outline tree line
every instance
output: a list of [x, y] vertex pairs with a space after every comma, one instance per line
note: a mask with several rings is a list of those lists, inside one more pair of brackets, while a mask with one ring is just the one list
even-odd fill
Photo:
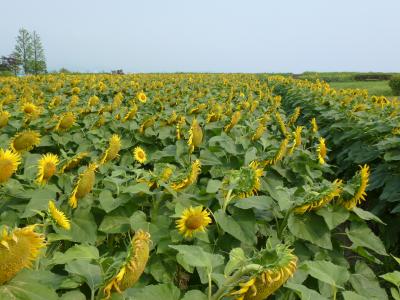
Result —
[[6, 56], [2, 56], [0, 59], [0, 71], [12, 72], [15, 75], [22, 73], [26, 75], [29, 74], [40, 74], [47, 73], [47, 68], [43, 45], [39, 36], [35, 30], [31, 34], [28, 30], [21, 28], [16, 39], [16, 44], [14, 50], [10, 55]]

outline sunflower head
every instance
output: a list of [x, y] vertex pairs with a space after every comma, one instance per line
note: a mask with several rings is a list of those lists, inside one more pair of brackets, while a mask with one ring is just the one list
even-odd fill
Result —
[[199, 147], [201, 145], [203, 138], [203, 134], [202, 129], [198, 122], [196, 118], [194, 118], [192, 122], [191, 129], [190, 127], [189, 134], [189, 138], [188, 143], [190, 152], [193, 152], [195, 147]]
[[69, 203], [72, 208], [76, 208], [77, 206], [78, 199], [84, 198], [84, 197], [90, 193], [93, 188], [95, 181], [95, 171], [98, 167], [98, 165], [93, 163], [88, 165], [87, 169], [80, 174], [79, 177], [78, 181], [73, 191], [71, 197], [70, 195]]
[[343, 196], [339, 199], [339, 203], [349, 210], [351, 210], [358, 205], [365, 201], [367, 196], [366, 189], [368, 185], [370, 173], [368, 164], [359, 168], [361, 169], [355, 174], [355, 176], [346, 184], [352, 187], [355, 192], [351, 194], [346, 189], [346, 193], [343, 193]]
[[10, 148], [14, 151], [20, 153], [25, 151], [29, 151], [40, 144], [40, 135], [37, 131], [28, 130], [26, 131], [21, 132], [13, 137], [11, 141]]
[[57, 125], [56, 126], [55, 130], [67, 130], [72, 127], [76, 120], [74, 113], [70, 112], [66, 112], [68, 113], [65, 113], [61, 116]]
[[120, 150], [121, 146], [121, 137], [118, 135], [117, 134], [113, 134], [109, 140], [109, 146], [105, 152], [101, 161], [102, 164], [112, 160], [118, 157], [118, 154]]
[[281, 132], [284, 136], [287, 136], [288, 134], [287, 130], [286, 125], [280, 113], [278, 112], [276, 112], [275, 115], [276, 122], [278, 123], [279, 127], [279, 128]]
[[34, 104], [30, 102], [27, 102], [22, 105], [22, 111], [23, 111], [25, 115], [32, 116], [38, 115], [40, 112], [39, 107]]
[[147, 157], [146, 153], [143, 148], [142, 148], [138, 146], [136, 148], [135, 146], [134, 152], [133, 152], [135, 160], [140, 163], [143, 164], [147, 161]]
[[320, 164], [325, 164], [325, 159], [327, 154], [327, 150], [324, 137], [323, 139], [321, 136], [319, 139], [319, 145], [317, 147], [317, 152], [318, 160]]
[[238, 111], [234, 112], [230, 121], [224, 128], [225, 133], [226, 132], [229, 132], [240, 120], [241, 116], [241, 112], [239, 109]]
[[43, 235], [34, 232], [35, 225], [31, 225], [23, 228], [17, 228], [11, 231], [12, 230], [3, 229], [3, 231], [0, 235], [0, 285], [1, 285], [13, 278], [21, 269], [31, 267], [32, 262], [36, 259], [39, 254], [40, 249], [45, 246], [45, 240]]
[[8, 124], [9, 116], [10, 118], [10, 113], [6, 111], [0, 111], [0, 129], [4, 127]]
[[99, 97], [95, 95], [92, 96], [88, 99], [88, 103], [87, 103], [89, 107], [92, 107], [97, 105], [100, 101]]
[[251, 139], [253, 140], [251, 141], [256, 141], [260, 139], [264, 133], [266, 129], [266, 126], [261, 122], [260, 122], [256, 130]]
[[318, 131], [318, 127], [315, 116], [313, 119], [312, 117], [311, 123], [312, 127], [312, 131], [313, 133], [317, 133]]
[[206, 227], [212, 222], [210, 216], [209, 212], [201, 206], [191, 207], [184, 209], [180, 217], [176, 222], [176, 226], [179, 232], [186, 238], [191, 238], [194, 233], [201, 231], [205, 231]]
[[42, 156], [38, 163], [39, 163], [38, 167], [37, 182], [40, 184], [46, 184], [55, 173], [56, 173], [57, 169], [57, 165], [59, 161], [58, 156], [50, 153], [51, 154], [46, 154]]
[[79, 153], [64, 163], [60, 170], [60, 173], [64, 173], [65, 171], [69, 171], [75, 168], [80, 164], [82, 160], [88, 156], [90, 154], [87, 152], [83, 152]]
[[57, 208], [53, 200], [50, 200], [48, 204], [48, 209], [49, 213], [52, 218], [57, 224], [59, 226], [66, 230], [70, 230], [70, 222], [63, 212], [58, 209]]
[[146, 103], [147, 99], [147, 97], [145, 93], [143, 92], [141, 92], [137, 94], [137, 99], [142, 103]]
[[288, 125], [290, 126], [295, 124], [297, 120], [300, 115], [301, 108], [300, 107], [296, 107], [295, 110], [289, 120]]
[[21, 163], [21, 159], [20, 154], [16, 153], [18, 152], [13, 152], [9, 150], [4, 150], [0, 147], [0, 183], [3, 183], [7, 181], [17, 169], [20, 163]]
[[201, 173], [201, 165], [200, 160], [195, 160], [190, 167], [189, 170], [185, 171], [183, 174], [179, 174], [174, 178], [172, 183], [171, 186], [175, 191], [180, 191], [186, 188], [196, 182], [200, 173]]

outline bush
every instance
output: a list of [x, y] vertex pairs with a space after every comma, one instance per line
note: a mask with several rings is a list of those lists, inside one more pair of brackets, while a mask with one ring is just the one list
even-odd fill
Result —
[[383, 73], [361, 73], [354, 76], [354, 78], [355, 81], [362, 81], [379, 80], [390, 80], [392, 76], [391, 74]]
[[400, 75], [395, 75], [397, 76], [393, 76], [389, 82], [389, 85], [392, 90], [394, 95], [400, 95]]

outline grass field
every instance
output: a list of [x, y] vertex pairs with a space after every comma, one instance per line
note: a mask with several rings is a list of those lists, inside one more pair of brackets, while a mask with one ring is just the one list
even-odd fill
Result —
[[331, 81], [330, 86], [337, 89], [355, 89], [357, 88], [362, 89], [366, 89], [368, 90], [370, 95], [374, 95], [381, 96], [381, 95], [388, 96], [395, 96], [397, 95], [393, 95], [392, 91], [389, 86], [387, 81], [349, 81], [347, 82], [332, 82]]

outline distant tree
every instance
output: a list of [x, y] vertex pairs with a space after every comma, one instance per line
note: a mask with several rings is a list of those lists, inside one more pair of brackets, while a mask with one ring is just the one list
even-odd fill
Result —
[[3, 71], [9, 71], [13, 73], [15, 75], [17, 75], [20, 69], [21, 62], [20, 61], [14, 54], [12, 54], [8, 56], [3, 56], [1, 57], [0, 66], [0, 70]]
[[21, 62], [22, 68], [25, 74], [27, 74], [31, 72], [31, 62], [33, 57], [32, 38], [30, 34], [26, 29], [22, 28], [21, 28], [18, 35], [16, 39], [17, 45], [16, 43], [15, 49], [13, 55], [15, 58]]
[[46, 73], [46, 63], [44, 51], [43, 46], [41, 42], [40, 36], [35, 32], [34, 30], [31, 36], [32, 42], [32, 59], [30, 64], [30, 68], [33, 73], [35, 74]]

